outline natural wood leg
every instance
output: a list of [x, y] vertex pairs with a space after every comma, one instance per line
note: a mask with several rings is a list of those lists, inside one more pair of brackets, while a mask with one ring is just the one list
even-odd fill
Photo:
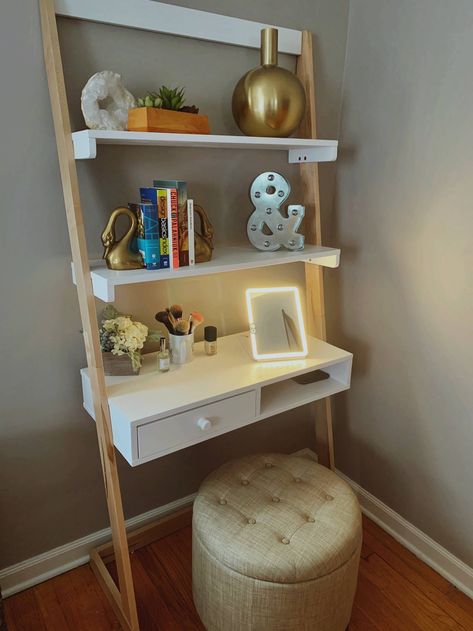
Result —
[[68, 107], [59, 43], [56, 18], [53, 0], [40, 0], [40, 10], [44, 53], [58, 153], [60, 170], [73, 260], [75, 271], [79, 303], [83, 327], [83, 332], [93, 396], [95, 417], [109, 514], [119, 579], [121, 610], [127, 624], [126, 628], [132, 631], [139, 631], [132, 575], [126, 537], [126, 533], [112, 432], [98, 332], [95, 304], [92, 288], [75, 159], [73, 149]]
[[[322, 239], [318, 163], [306, 163], [300, 165], [300, 171], [305, 211], [304, 228], [306, 243], [321, 245]], [[302, 38], [302, 51], [297, 64], [297, 74], [305, 88], [307, 100], [306, 111], [299, 130], [299, 137], [316, 138], [315, 82], [313, 58], [312, 36], [310, 32], [304, 30]], [[326, 341], [325, 305], [324, 300], [323, 267], [306, 262], [305, 267], [307, 314], [307, 329], [309, 334]], [[314, 411], [317, 448], [317, 452], [321, 463], [335, 469], [333, 441], [331, 401], [329, 397], [311, 406]]]

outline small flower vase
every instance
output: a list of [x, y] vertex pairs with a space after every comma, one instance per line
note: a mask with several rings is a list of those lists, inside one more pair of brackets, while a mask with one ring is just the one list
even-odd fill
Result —
[[103, 363], [104, 367], [104, 372], [106, 376], [129, 376], [138, 375], [140, 371], [140, 368], [134, 371], [131, 359], [127, 354], [120, 355], [115, 355], [111, 352], [102, 352]]
[[171, 362], [174, 364], [183, 364], [188, 363], [193, 360], [193, 354], [194, 334], [192, 333], [188, 335], [177, 335], [169, 334], [169, 346], [171, 353]]

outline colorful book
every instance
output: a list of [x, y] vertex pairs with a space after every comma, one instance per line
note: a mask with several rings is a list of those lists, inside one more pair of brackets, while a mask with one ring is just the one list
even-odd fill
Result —
[[168, 213], [167, 190], [163, 189], [158, 189], [157, 194], [158, 207], [157, 208], [158, 212], [159, 232], [160, 246], [161, 264], [162, 268], [170, 268], [170, 255], [169, 242], [168, 219]]
[[176, 188], [169, 188], [167, 192], [168, 220], [169, 251], [170, 261], [170, 267], [173, 269], [179, 269], [179, 234], [178, 211], [178, 196]]
[[137, 240], [138, 249], [140, 253], [144, 263], [145, 269], [154, 270], [161, 268], [160, 261], [160, 246], [159, 239], [145, 239], [138, 237]]
[[143, 202], [139, 204], [139, 231], [143, 231], [143, 239], [151, 239], [155, 240], [159, 238], [157, 204], [154, 202]]
[[185, 266], [189, 265], [189, 254], [186, 237], [188, 230], [187, 192], [187, 184], [185, 181], [177, 180], [155, 180], [152, 185], [158, 188], [173, 189], [177, 189], [178, 203], [178, 210], [179, 252], [179, 266]]
[[150, 202], [156, 205], [157, 212], [158, 232], [158, 236], [160, 248], [160, 264], [161, 268], [170, 268], [168, 221], [167, 191], [164, 189], [159, 189], [155, 187], [143, 187], [139, 189], [142, 203]]
[[149, 202], [143, 202], [139, 204], [129, 204], [129, 208], [135, 213], [138, 223], [138, 227], [136, 233], [136, 247], [142, 258], [144, 267], [153, 270], [160, 268], [159, 236], [157, 210], [156, 204]]
[[189, 256], [189, 266], [195, 265], [195, 243], [194, 220], [194, 203], [192, 198], [187, 201], [187, 213], [188, 217], [187, 224], [187, 240]]

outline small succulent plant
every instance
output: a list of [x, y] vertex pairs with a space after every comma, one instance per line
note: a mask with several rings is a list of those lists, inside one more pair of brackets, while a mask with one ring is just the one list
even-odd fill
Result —
[[177, 111], [181, 109], [184, 104], [184, 88], [175, 88], [171, 89], [163, 85], [160, 89], [158, 95], [162, 102], [161, 106], [163, 109], [176, 110]]
[[184, 96], [185, 92], [184, 88], [169, 88], [164, 85], [160, 87], [159, 92], [149, 92], [143, 97], [138, 99], [137, 102], [138, 107], [152, 107], [170, 110], [187, 112], [188, 113], [198, 113], [199, 109], [195, 105], [189, 106], [184, 106], [185, 98]]

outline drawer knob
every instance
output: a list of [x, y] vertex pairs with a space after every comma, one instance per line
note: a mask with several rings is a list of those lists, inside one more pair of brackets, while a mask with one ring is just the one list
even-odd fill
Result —
[[207, 431], [212, 427], [212, 423], [209, 419], [202, 417], [198, 419], [197, 424], [199, 428], [203, 431]]

